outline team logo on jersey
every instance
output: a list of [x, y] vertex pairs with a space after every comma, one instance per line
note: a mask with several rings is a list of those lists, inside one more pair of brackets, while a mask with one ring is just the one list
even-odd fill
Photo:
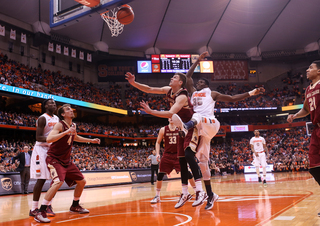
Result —
[[137, 176], [135, 172], [130, 172], [131, 177], [133, 181], [137, 181]]
[[2, 178], [1, 181], [2, 188], [7, 191], [10, 191], [12, 188], [13, 187], [11, 178]]

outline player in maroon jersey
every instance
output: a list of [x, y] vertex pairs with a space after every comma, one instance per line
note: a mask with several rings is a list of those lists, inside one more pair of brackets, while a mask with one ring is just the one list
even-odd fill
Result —
[[[310, 114], [311, 121], [315, 126], [310, 139], [309, 154], [310, 167], [309, 171], [310, 173], [318, 183], [320, 186], [320, 60], [312, 62], [308, 69], [306, 70], [308, 79], [311, 80], [311, 84], [307, 88], [305, 94], [305, 100], [302, 109], [295, 114], [289, 114], [287, 120], [290, 124], [294, 119], [304, 117]], [[320, 213], [317, 214], [320, 216]]]
[[[157, 179], [156, 190], [156, 196], [151, 200], [151, 204], [160, 203], [160, 193], [162, 186], [162, 181], [165, 174], [170, 174], [174, 168], [177, 173], [181, 172], [180, 171], [180, 167], [179, 160], [177, 157], [177, 147], [179, 136], [179, 130], [172, 122], [171, 118], [169, 118], [169, 125], [161, 128], [155, 145], [156, 155], [157, 159], [160, 159], [160, 145], [163, 140], [164, 142], [164, 152], [160, 162], [160, 167]], [[189, 177], [189, 181], [192, 187], [195, 188], [195, 183], [192, 175], [188, 170]]]
[[[186, 83], [186, 75], [182, 73], [175, 73], [170, 81], [169, 86], [159, 87], [151, 87], [147, 85], [139, 83], [135, 81], [135, 76], [128, 71], [125, 76], [129, 83], [136, 88], [146, 93], [161, 94], [166, 94], [170, 104], [170, 110], [166, 111], [151, 110], [147, 102], [141, 101], [140, 104], [145, 112], [161, 118], [171, 118], [173, 114], [178, 114], [184, 123], [190, 120], [193, 114], [192, 106], [189, 99], [187, 90], [184, 87]], [[200, 193], [200, 195], [197, 195], [195, 203], [198, 205], [202, 204], [208, 196], [203, 191], [201, 182], [202, 176], [198, 165], [194, 157], [194, 153], [196, 149], [199, 140], [198, 137], [198, 133], [196, 128], [192, 128], [188, 133], [186, 137], [178, 139], [178, 155], [181, 171], [182, 193], [178, 202], [175, 206], [175, 208], [181, 208], [186, 202], [192, 198], [188, 191], [188, 169], [187, 165], [189, 164], [196, 183], [197, 194]]]
[[72, 121], [75, 116], [73, 110], [69, 104], [63, 104], [58, 110], [58, 116], [60, 120], [49, 134], [46, 140], [48, 143], [52, 143], [47, 153], [46, 163], [47, 163], [52, 179], [52, 184], [46, 194], [39, 211], [34, 218], [37, 222], [44, 223], [49, 223], [50, 221], [47, 217], [46, 212], [47, 206], [58, 190], [65, 181], [70, 187], [76, 184], [74, 195], [73, 203], [70, 208], [70, 212], [87, 213], [90, 212], [79, 205], [79, 200], [86, 183], [83, 175], [73, 162], [71, 160], [71, 150], [73, 142], [74, 141], [100, 144], [100, 138], [91, 139], [79, 136], [76, 132], [76, 126]]

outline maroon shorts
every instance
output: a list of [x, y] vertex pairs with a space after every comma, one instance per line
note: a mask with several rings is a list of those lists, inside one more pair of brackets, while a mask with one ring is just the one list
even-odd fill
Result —
[[177, 153], [169, 153], [165, 152], [163, 155], [162, 159], [161, 157], [159, 172], [164, 172], [162, 173], [170, 174], [171, 173], [174, 168], [178, 174], [179, 171], [180, 173], [180, 168], [179, 159], [177, 157]]
[[315, 126], [310, 139], [309, 154], [310, 168], [315, 167], [316, 167], [320, 166], [320, 129], [317, 125]]
[[67, 165], [62, 165], [60, 161], [55, 158], [48, 156], [47, 155], [46, 162], [52, 178], [53, 183], [57, 183], [60, 182], [65, 181], [69, 187], [70, 187], [76, 184], [75, 180], [76, 181], [83, 180], [84, 178], [83, 174], [80, 171], [75, 164], [71, 162]]
[[188, 130], [188, 133], [185, 138], [183, 138], [179, 137], [177, 145], [178, 149], [178, 152], [177, 157], [185, 157], [185, 149], [190, 146], [191, 147], [195, 147], [192, 149], [196, 149], [197, 146], [199, 141], [198, 131], [193, 128]]

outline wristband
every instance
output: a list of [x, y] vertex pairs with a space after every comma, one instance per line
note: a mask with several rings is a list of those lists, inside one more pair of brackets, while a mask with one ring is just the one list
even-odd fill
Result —
[[254, 90], [248, 92], [250, 96], [253, 96], [255, 91], [256, 91], [256, 89], [252, 89]]

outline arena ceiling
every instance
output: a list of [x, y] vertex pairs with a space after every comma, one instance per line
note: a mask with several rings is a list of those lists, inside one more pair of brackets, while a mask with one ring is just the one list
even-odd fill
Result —
[[[320, 28], [320, 21], [319, 17], [320, 7], [320, 0], [134, 0], [129, 3], [133, 8], [135, 15], [135, 19], [130, 25], [126, 25], [122, 34], [117, 37], [111, 37], [110, 31], [98, 13], [93, 13], [88, 17], [83, 18], [71, 25], [52, 28], [49, 32], [68, 37], [73, 40], [91, 44], [92, 46], [101, 41], [107, 44], [108, 51], [115, 50], [126, 52], [138, 52], [150, 54], [154, 52], [169, 53], [200, 53], [205, 50], [214, 53], [245, 54], [249, 57], [258, 57], [264, 53], [276, 51], [297, 51], [301, 53], [319, 50]], [[50, 24], [50, 0], [2, 0], [0, 13], [32, 25], [38, 21]]]

